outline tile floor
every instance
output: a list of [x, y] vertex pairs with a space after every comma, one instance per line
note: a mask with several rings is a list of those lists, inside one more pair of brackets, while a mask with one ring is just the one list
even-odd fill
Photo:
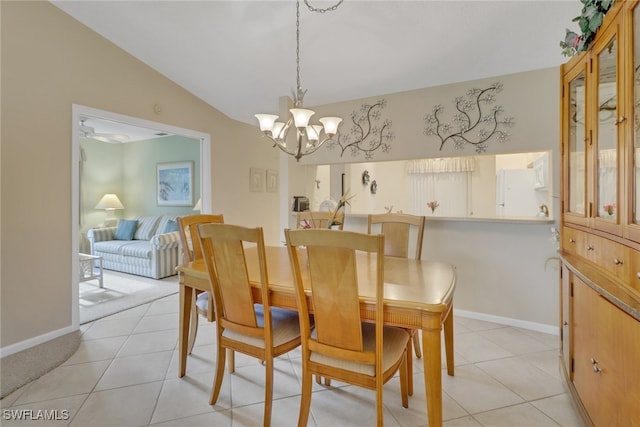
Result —
[[[264, 370], [255, 359], [237, 354], [236, 373], [225, 377], [218, 403], [212, 407], [208, 403], [215, 362], [215, 325], [202, 320], [193, 354], [189, 357], [186, 377], [177, 378], [177, 353], [178, 295], [173, 295], [82, 326], [83, 339], [77, 352], [64, 364], [1, 400], [3, 415], [0, 423], [3, 427], [32, 425], [37, 426], [201, 426], [232, 427], [262, 426]], [[455, 377], [448, 377], [443, 368], [443, 412], [446, 426], [582, 426], [563, 387], [558, 366], [558, 337], [461, 317], [455, 320]], [[328, 388], [314, 384], [309, 425], [320, 427], [375, 426], [375, 396], [373, 392], [335, 382]], [[272, 426], [296, 426], [300, 395], [300, 354], [297, 350], [277, 360], [276, 366]], [[414, 362], [414, 394], [409, 400], [409, 409], [402, 408], [397, 376], [385, 386], [385, 426], [411, 427], [426, 426], [426, 410], [421, 360]], [[6, 409], [57, 410], [59, 415], [69, 413], [68, 419], [48, 422], [8, 420]]]

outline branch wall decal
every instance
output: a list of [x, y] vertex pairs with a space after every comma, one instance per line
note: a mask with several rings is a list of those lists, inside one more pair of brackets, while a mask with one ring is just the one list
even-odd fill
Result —
[[425, 125], [424, 134], [428, 136], [434, 135], [438, 137], [441, 151], [447, 141], [452, 141], [455, 149], [463, 149], [469, 144], [475, 147], [477, 153], [486, 152], [488, 143], [493, 136], [499, 142], [505, 142], [512, 136], [504, 129], [514, 126], [514, 117], [502, 117], [503, 113], [502, 106], [494, 105], [496, 101], [496, 94], [502, 91], [503, 85], [498, 82], [485, 89], [474, 88], [469, 90], [465, 96], [456, 97], [453, 102], [457, 111], [450, 122], [445, 123], [441, 117], [445, 109], [440, 103], [434, 106], [432, 112], [425, 116]]
[[351, 114], [352, 125], [348, 135], [340, 134], [337, 140], [332, 140], [327, 142], [329, 149], [339, 148], [341, 150], [340, 157], [343, 157], [345, 151], [349, 150], [353, 158], [363, 153], [366, 160], [372, 160], [376, 150], [382, 150], [382, 152], [389, 152], [391, 148], [390, 142], [396, 137], [391, 130], [392, 122], [387, 119], [382, 120], [381, 110], [385, 108], [386, 104], [386, 100], [382, 99], [373, 104], [362, 104], [359, 110], [353, 111]]

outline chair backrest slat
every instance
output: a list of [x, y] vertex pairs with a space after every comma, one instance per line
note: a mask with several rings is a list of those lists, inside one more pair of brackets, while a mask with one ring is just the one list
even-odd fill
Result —
[[420, 216], [394, 213], [395, 214], [372, 214], [368, 215], [368, 233], [371, 234], [374, 225], [380, 225], [381, 232], [385, 237], [385, 255], [405, 258], [409, 257], [410, 238], [411, 226], [416, 228], [415, 252], [414, 259], [421, 259], [424, 230], [426, 219], [424, 216]]
[[[254, 307], [255, 302], [252, 291], [252, 286], [249, 279], [245, 255], [245, 246], [250, 243], [257, 246], [261, 265], [260, 272], [263, 295], [266, 295], [267, 280], [266, 265], [264, 261], [264, 245], [262, 228], [247, 228], [234, 225], [209, 223], [198, 225], [198, 231], [210, 280], [215, 305], [217, 320], [222, 320], [222, 324], [233, 331], [233, 324], [241, 325], [243, 334], [246, 327], [258, 328]], [[270, 314], [265, 309], [265, 326], [270, 320]]]
[[[301, 270], [309, 268], [310, 298], [313, 310], [317, 339], [311, 338], [309, 328], [302, 329], [303, 347], [305, 341], [319, 343], [312, 346], [315, 350], [329, 356], [350, 360], [354, 360], [354, 352], [364, 353], [358, 358], [375, 364], [375, 355], [382, 349], [364, 349], [363, 344], [357, 269], [357, 251], [372, 252], [377, 257], [376, 266], [376, 319], [379, 319], [376, 325], [376, 333], [379, 337], [381, 346], [382, 333], [383, 259], [384, 237], [380, 235], [371, 235], [346, 231], [316, 229], [318, 230], [285, 230], [292, 266], [298, 304], [303, 318], [308, 309]], [[307, 251], [308, 265], [301, 265], [300, 251]]]
[[177, 219], [183, 250], [183, 262], [190, 262], [203, 258], [201, 246], [197, 233], [197, 227], [199, 224], [210, 223], [224, 223], [224, 218], [222, 214], [196, 214], [179, 217]]

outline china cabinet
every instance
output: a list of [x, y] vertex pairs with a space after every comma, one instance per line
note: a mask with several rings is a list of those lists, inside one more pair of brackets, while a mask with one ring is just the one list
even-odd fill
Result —
[[586, 424], [595, 426], [640, 425], [640, 131], [640, 0], [616, 2], [608, 12], [589, 50], [576, 56], [561, 67], [561, 143], [562, 161], [561, 230], [560, 327], [561, 363], [567, 386]]

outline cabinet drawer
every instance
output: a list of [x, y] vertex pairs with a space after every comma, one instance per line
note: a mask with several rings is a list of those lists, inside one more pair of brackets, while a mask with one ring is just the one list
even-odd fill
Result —
[[626, 283], [629, 289], [640, 298], [640, 252], [631, 250], [631, 265], [629, 269], [629, 274], [628, 279]]
[[581, 231], [571, 228], [567, 227], [563, 227], [562, 236], [563, 250], [573, 255], [581, 256], [586, 257], [587, 234]]
[[611, 273], [622, 281], [627, 282], [632, 268], [631, 255], [631, 250], [627, 247], [618, 243], [599, 236], [589, 236], [587, 247], [588, 255], [589, 259], [608, 272]]

